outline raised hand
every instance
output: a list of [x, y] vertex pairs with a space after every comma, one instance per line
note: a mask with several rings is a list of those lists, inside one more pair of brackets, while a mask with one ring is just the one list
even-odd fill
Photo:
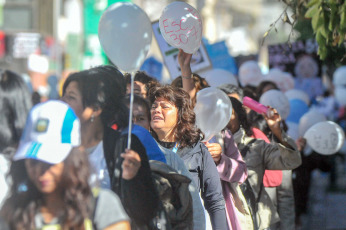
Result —
[[[263, 115], [269, 127], [274, 135], [278, 138], [279, 142], [287, 147], [291, 146], [284, 140], [283, 140], [281, 128], [281, 120], [282, 120], [280, 115], [277, 111], [277, 110], [268, 106], [268, 108], [272, 111]], [[266, 115], [268, 114], [271, 114], [271, 116]]]
[[[274, 134], [275, 135], [277, 133], [281, 133], [281, 126], [280, 128], [281, 120], [282, 120], [280, 115], [277, 111], [277, 110], [268, 106], [268, 107], [271, 111], [271, 113], [263, 114], [264, 117], [268, 125], [268, 126]], [[267, 114], [272, 114], [272, 116], [268, 116]]]
[[178, 61], [181, 69], [182, 75], [182, 77], [190, 77], [192, 72], [191, 71], [190, 63], [192, 58], [192, 54], [185, 53], [182, 49], [179, 49], [178, 57]]

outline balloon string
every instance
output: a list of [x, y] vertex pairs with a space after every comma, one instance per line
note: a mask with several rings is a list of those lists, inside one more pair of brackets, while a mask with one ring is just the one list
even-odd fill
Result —
[[133, 72], [131, 75], [131, 86], [130, 99], [130, 103], [129, 120], [129, 127], [128, 134], [127, 149], [130, 149], [131, 143], [132, 124], [133, 110], [134, 93], [134, 77], [135, 73]]

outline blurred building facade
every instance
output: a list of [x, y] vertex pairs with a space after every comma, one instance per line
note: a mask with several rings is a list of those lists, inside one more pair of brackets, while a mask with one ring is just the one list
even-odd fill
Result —
[[[60, 74], [65, 69], [77, 70], [105, 63], [107, 59], [103, 53], [97, 37], [97, 29], [98, 21], [103, 11], [111, 4], [118, 0], [0, 0], [0, 7], [3, 11], [0, 15], [0, 67], [11, 69], [24, 73], [28, 70], [28, 57], [31, 52], [47, 57], [50, 63], [49, 69]], [[195, 7], [202, 15], [204, 26], [204, 37], [211, 43], [225, 40], [232, 56], [257, 54], [261, 53], [261, 40], [265, 31], [269, 28], [269, 25], [279, 17], [283, 9], [283, 4], [276, 0], [187, 0], [186, 2]], [[174, 0], [132, 0], [138, 5], [144, 9], [152, 21], [158, 20], [164, 7]], [[286, 41], [289, 28], [278, 26], [278, 33], [267, 36], [267, 43], [277, 43]], [[150, 54], [161, 60], [160, 53], [154, 40]]]
[[48, 52], [47, 49], [52, 43], [54, 35], [54, 1], [40, 0], [4, 0], [0, 2], [1, 13], [0, 16], [1, 45], [0, 56], [0, 67], [14, 70], [18, 72], [26, 72], [27, 62], [27, 58], [30, 53]]

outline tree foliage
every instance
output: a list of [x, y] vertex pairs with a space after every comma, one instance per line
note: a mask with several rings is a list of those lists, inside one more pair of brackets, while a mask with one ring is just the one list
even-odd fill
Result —
[[307, 8], [305, 15], [306, 18], [311, 18], [311, 23], [317, 42], [319, 46], [318, 54], [322, 60], [326, 59], [329, 50], [333, 51], [337, 51], [338, 48], [345, 49], [346, 31], [346, 1], [330, 0], [311, 0], [306, 4]]
[[[336, 65], [345, 64], [346, 62], [346, 0], [284, 0], [286, 7], [283, 12], [275, 22], [271, 24], [269, 29], [264, 35], [265, 38], [273, 28], [276, 29], [275, 25], [281, 19], [282, 21], [291, 25], [292, 30], [288, 38], [288, 43], [290, 44], [291, 35], [296, 24], [307, 19], [310, 20], [314, 36], [319, 46], [318, 50], [318, 54], [321, 60], [328, 62], [332, 62]], [[288, 8], [291, 8], [294, 13], [291, 17], [291, 20], [288, 16]]]

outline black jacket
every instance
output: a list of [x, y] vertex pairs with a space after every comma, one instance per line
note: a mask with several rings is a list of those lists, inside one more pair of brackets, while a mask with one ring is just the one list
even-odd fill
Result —
[[122, 166], [123, 158], [119, 155], [125, 152], [125, 148], [127, 147], [127, 134], [123, 134], [119, 131], [116, 131], [110, 128], [106, 128], [104, 131], [103, 145], [105, 157], [110, 177], [112, 189], [120, 198], [124, 207], [132, 221], [139, 227], [147, 225], [156, 214], [159, 204], [159, 197], [154, 185], [151, 174], [151, 170], [145, 148], [144, 147], [136, 136], [132, 134], [131, 145], [131, 149], [137, 152], [141, 159], [141, 166], [137, 174], [133, 179], [129, 180], [122, 179]]

